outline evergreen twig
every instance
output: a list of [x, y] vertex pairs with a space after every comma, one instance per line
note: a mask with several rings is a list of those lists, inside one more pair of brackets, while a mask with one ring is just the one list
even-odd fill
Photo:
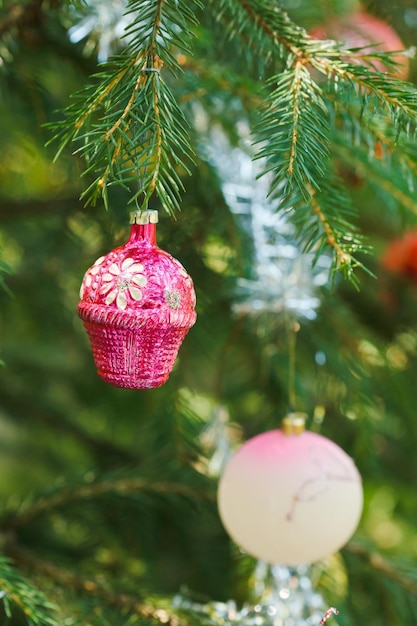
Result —
[[398, 567], [398, 562], [395, 566], [387, 559], [377, 552], [369, 549], [356, 543], [350, 542], [343, 549], [358, 557], [369, 565], [370, 567], [376, 571], [402, 587], [407, 592], [417, 597], [417, 579], [408, 575], [415, 571], [414, 566], [409, 572], [403, 571]]
[[188, 39], [190, 35], [189, 27], [196, 21], [191, 7], [169, 0], [150, 0], [144, 5], [136, 0], [131, 0], [128, 10], [132, 17], [132, 23], [127, 32], [134, 38], [122, 55], [103, 65], [101, 70], [95, 77], [99, 82], [76, 94], [74, 101], [64, 112], [64, 119], [50, 126], [55, 130], [54, 140], [60, 141], [57, 157], [67, 144], [76, 141], [79, 145], [77, 151], [85, 158], [87, 165], [85, 174], [96, 176], [82, 195], [87, 203], [95, 202], [100, 195], [108, 207], [108, 187], [114, 183], [130, 188], [133, 200], [139, 200], [140, 209], [145, 209], [152, 194], [156, 192], [164, 208], [172, 214], [179, 209], [180, 194], [183, 188], [181, 178], [183, 173], [188, 173], [187, 159], [192, 159], [192, 152], [187, 135], [187, 123], [161, 73], [164, 66], [174, 74], [181, 68], [170, 50], [174, 46], [189, 52]]
[[16, 610], [21, 613], [24, 617], [28, 626], [58, 626], [58, 623], [53, 615], [56, 607], [46, 599], [42, 593], [36, 589], [24, 578], [20, 574], [4, 556], [0, 555], [0, 600], [3, 606], [7, 619], [10, 620], [15, 614]]
[[68, 590], [72, 590], [80, 594], [92, 597], [99, 601], [101, 606], [110, 607], [127, 610], [136, 614], [143, 620], [151, 621], [158, 624], [166, 624], [170, 626], [184, 626], [187, 622], [183, 620], [173, 611], [166, 606], [166, 602], [160, 607], [156, 601], [153, 605], [143, 600], [143, 594], [138, 594], [134, 596], [125, 593], [114, 591], [106, 585], [99, 581], [81, 577], [66, 568], [60, 567], [53, 563], [34, 554], [29, 550], [14, 546], [13, 551], [13, 556], [20, 565], [50, 579], [54, 584], [61, 585]]
[[55, 509], [77, 501], [97, 499], [110, 494], [122, 497], [129, 497], [139, 493], [163, 494], [193, 500], [213, 500], [214, 496], [210, 491], [202, 491], [189, 485], [171, 481], [154, 481], [140, 477], [125, 478], [104, 480], [71, 488], [61, 488], [55, 493], [48, 496], [44, 496], [29, 502], [23, 503], [19, 510], [12, 512], [7, 512], [0, 521], [0, 528], [7, 529], [25, 526], [39, 516]]
[[[332, 193], [326, 200], [324, 191], [331, 188], [326, 181], [329, 150], [339, 100], [357, 103], [361, 112], [360, 128], [366, 136], [367, 124], [376, 119], [384, 119], [396, 141], [402, 132], [413, 138], [417, 120], [417, 97], [413, 86], [374, 69], [377, 62], [385, 64], [392, 71], [396, 63], [392, 54], [384, 52], [371, 52], [367, 49], [350, 49], [334, 41], [317, 41], [310, 38], [306, 31], [293, 22], [281, 7], [262, 0], [222, 0], [220, 16], [226, 24], [230, 36], [244, 36], [263, 56], [266, 71], [273, 66], [272, 60], [277, 59], [281, 62], [280, 71], [267, 81], [266, 88], [272, 87], [259, 110], [256, 129], [256, 141], [262, 145], [257, 156], [267, 159], [263, 174], [271, 173], [271, 192], [298, 225], [302, 239], [309, 239], [309, 248], [314, 238], [307, 232], [311, 225], [308, 214], [314, 202], [313, 211], [324, 229], [326, 242], [335, 252], [335, 269], [342, 269], [348, 278], [355, 281], [353, 267], [363, 265], [345, 251], [346, 246], [358, 253], [367, 251], [348, 215], [352, 216], [349, 196], [345, 193], [335, 202]], [[338, 227], [334, 229], [317, 204], [316, 192], [319, 192], [324, 201], [338, 208], [339, 216]], [[392, 194], [401, 198], [403, 204], [410, 206], [413, 202], [403, 197], [403, 191]], [[326, 76], [327, 83], [320, 82], [320, 75]], [[325, 249], [320, 245], [319, 254]]]

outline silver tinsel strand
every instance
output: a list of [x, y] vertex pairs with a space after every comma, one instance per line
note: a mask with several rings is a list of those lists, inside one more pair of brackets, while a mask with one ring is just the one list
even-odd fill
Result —
[[254, 572], [253, 593], [257, 598], [254, 602], [245, 604], [240, 610], [234, 601], [220, 602], [213, 602], [202, 604], [193, 600], [185, 593], [177, 595], [173, 601], [174, 608], [190, 611], [197, 616], [202, 624], [208, 623], [220, 626], [227, 624], [231, 626], [319, 626], [338, 612], [333, 608], [325, 610], [325, 604], [320, 594], [314, 591], [311, 580], [309, 567], [305, 566], [290, 568], [279, 566], [271, 566], [262, 561], [258, 561]]
[[277, 210], [279, 201], [268, 199], [269, 184], [268, 175], [258, 179], [263, 164], [254, 160], [250, 145], [243, 136], [240, 146], [232, 148], [221, 130], [216, 130], [212, 135], [207, 152], [209, 161], [214, 165], [220, 178], [225, 199], [231, 210], [249, 235], [253, 243], [253, 276], [239, 278], [236, 295], [237, 301], [234, 308], [236, 312], [249, 315], [289, 312], [292, 318], [314, 319], [320, 303], [317, 293], [317, 288], [326, 284], [329, 278], [330, 258], [321, 256], [313, 270], [312, 266], [313, 254], [302, 254], [295, 240], [294, 228], [282, 213]]

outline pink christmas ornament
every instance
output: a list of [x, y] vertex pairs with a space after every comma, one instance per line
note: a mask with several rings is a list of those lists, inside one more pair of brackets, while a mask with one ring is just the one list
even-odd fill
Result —
[[129, 240], [123, 245], [102, 256], [87, 270], [81, 286], [78, 313], [88, 333], [98, 374], [105, 381], [118, 387], [140, 389], [157, 387], [166, 382], [172, 369], [179, 349], [185, 335], [196, 320], [195, 305], [195, 293], [192, 280], [180, 263], [156, 245], [156, 224], [158, 220], [157, 210], [131, 213], [131, 231]]
[[219, 513], [226, 530], [234, 541], [249, 554], [270, 563], [290, 566], [314, 562], [326, 557], [338, 550], [347, 542], [355, 530], [362, 512], [363, 494], [360, 476], [351, 458], [337, 445], [319, 434], [304, 431], [304, 420], [293, 414], [284, 419], [283, 429], [266, 432], [246, 441], [230, 460], [219, 482], [218, 495]]
[[[369, 53], [381, 51], [388, 52], [397, 52], [393, 59], [399, 64], [390, 72], [397, 78], [401, 80], [407, 80], [409, 72], [409, 60], [402, 41], [394, 29], [388, 24], [376, 17], [359, 8], [350, 14], [336, 18], [330, 19], [327, 23], [321, 24], [312, 29], [309, 34], [314, 39], [334, 39], [344, 42], [348, 48], [363, 48]], [[381, 72], [387, 72], [387, 67], [375, 58], [372, 63], [363, 63]]]

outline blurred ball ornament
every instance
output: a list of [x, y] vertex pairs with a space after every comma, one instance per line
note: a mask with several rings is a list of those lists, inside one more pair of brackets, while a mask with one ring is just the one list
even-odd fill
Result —
[[[365, 52], [369, 53], [381, 51], [386, 52], [399, 52], [404, 50], [404, 45], [399, 36], [391, 26], [378, 18], [360, 9], [350, 14], [330, 20], [327, 24], [317, 26], [310, 31], [310, 36], [314, 39], [332, 39], [344, 42], [348, 48], [364, 48]], [[406, 54], [400, 54], [394, 56], [394, 60], [399, 64], [391, 72], [397, 79], [406, 80], [409, 72], [409, 62]], [[372, 67], [378, 71], [386, 72], [387, 68], [383, 63], [377, 60], [372, 60]], [[371, 66], [370, 61], [366, 65]]]
[[166, 382], [172, 369], [179, 349], [185, 335], [196, 320], [195, 307], [195, 294], [192, 280], [180, 263], [156, 245], [156, 224], [158, 220], [158, 211], [149, 210], [142, 212], [131, 213], [131, 233], [127, 243], [115, 249], [105, 256], [101, 257], [87, 270], [81, 286], [78, 313], [88, 333], [98, 374], [103, 380], [118, 387], [140, 389], [157, 387]]
[[284, 419], [282, 429], [266, 432], [249, 440], [232, 456], [219, 482], [218, 495], [218, 505], [221, 519], [231, 538], [250, 555], [273, 564], [294, 565], [310, 563], [328, 556], [343, 546], [349, 539], [355, 530], [360, 518], [363, 500], [361, 478], [351, 458], [337, 445], [321, 435], [304, 430], [304, 418], [298, 414], [291, 414]]
[[409, 231], [402, 236], [392, 241], [387, 248], [381, 258], [381, 263], [382, 267], [391, 273], [398, 275], [417, 284], [417, 232]]

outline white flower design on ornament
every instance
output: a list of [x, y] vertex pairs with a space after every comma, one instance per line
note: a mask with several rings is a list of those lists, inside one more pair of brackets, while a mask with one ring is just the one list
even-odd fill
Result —
[[105, 303], [109, 305], [115, 302], [117, 307], [122, 310], [125, 310], [127, 305], [127, 293], [135, 301], [141, 300], [142, 296], [142, 292], [139, 288], [147, 284], [147, 278], [141, 273], [144, 269], [142, 264], [135, 263], [134, 259], [128, 257], [122, 261], [120, 268], [115, 262], [111, 264], [108, 270], [102, 277], [103, 284], [100, 290], [101, 294], [106, 295]]
[[[101, 256], [94, 262], [93, 266], [89, 268], [85, 274], [81, 285], [79, 294], [81, 299], [83, 299], [86, 287], [89, 288], [92, 286], [94, 279], [100, 270], [100, 265], [105, 257]], [[95, 283], [94, 287], [97, 285]]]

